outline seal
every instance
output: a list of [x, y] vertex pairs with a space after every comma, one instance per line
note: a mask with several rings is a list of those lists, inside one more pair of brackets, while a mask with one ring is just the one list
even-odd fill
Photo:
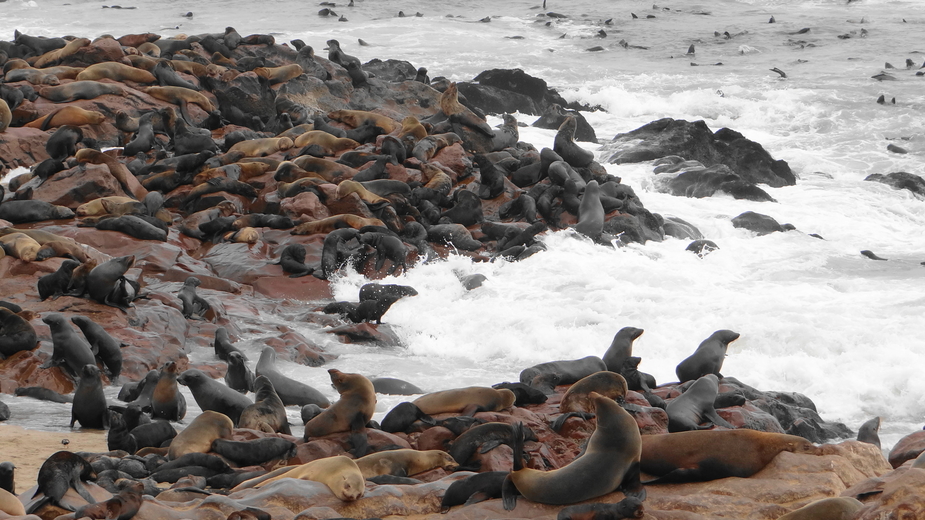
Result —
[[253, 373], [246, 364], [243, 354], [237, 351], [233, 351], [228, 354], [228, 367], [224, 378], [227, 385], [231, 388], [243, 394], [255, 390], [255, 377]]
[[505, 471], [494, 471], [477, 473], [466, 478], [454, 481], [446, 490], [441, 501], [441, 512], [448, 512], [451, 507], [457, 505], [468, 505], [484, 501], [489, 499], [502, 497], [502, 485], [509, 472]]
[[343, 501], [353, 501], [362, 497], [365, 491], [365, 483], [362, 473], [354, 460], [342, 455], [315, 460], [299, 466], [281, 468], [258, 478], [246, 481], [232, 489], [233, 492], [249, 488], [260, 488], [272, 482], [285, 478], [293, 478], [320, 482], [326, 485], [336, 497]]
[[128, 169], [124, 164], [113, 157], [109, 155], [91, 148], [83, 148], [77, 152], [75, 156], [79, 163], [88, 162], [95, 164], [105, 164], [110, 171], [110, 174], [119, 182], [126, 193], [131, 195], [140, 201], [145, 200], [148, 194], [148, 190], [143, 187], [138, 180]]
[[536, 377], [541, 374], [555, 374], [559, 376], [558, 385], [572, 384], [587, 376], [600, 371], [607, 370], [606, 366], [601, 359], [595, 356], [589, 356], [575, 360], [565, 360], [555, 361], [538, 364], [523, 370], [520, 374], [520, 382], [528, 384], [531, 384]]
[[5, 489], [0, 489], [0, 510], [10, 516], [25, 516], [26, 514], [24, 506], [16, 496], [11, 492]]
[[105, 429], [109, 428], [109, 412], [102, 387], [99, 368], [95, 364], [83, 366], [79, 383], [75, 392], [71, 415], [70, 428], [74, 426], [75, 422], [79, 422], [82, 428]]
[[42, 68], [56, 63], [60, 61], [64, 58], [72, 55], [82, 48], [86, 46], [90, 45], [91, 41], [87, 38], [75, 38], [59, 49], [51, 50], [41, 55], [34, 63], [35, 68]]
[[875, 417], [862, 424], [858, 431], [857, 441], [869, 443], [881, 448], [881, 442], [878, 434], [881, 424], [881, 417]]
[[801, 437], [786, 434], [763, 432], [745, 429], [729, 430], [700, 430], [643, 436], [640, 466], [642, 472], [659, 477], [649, 483], [705, 481], [730, 477], [747, 478], [761, 470], [781, 452], [786, 451], [801, 454], [820, 455], [821, 451], [809, 441]]
[[36, 89], [39, 95], [44, 98], [57, 103], [64, 103], [84, 99], [93, 99], [105, 95], [115, 95], [124, 97], [126, 94], [121, 85], [94, 81], [76, 81], [58, 86], [41, 86]]
[[244, 360], [248, 359], [246, 355], [238, 349], [231, 343], [227, 330], [223, 327], [218, 327], [215, 331], [215, 336], [213, 344], [213, 348], [216, 355], [221, 361], [229, 362], [229, 354], [232, 352], [240, 353]]
[[451, 82], [439, 98], [439, 105], [441, 110], [451, 122], [467, 127], [490, 138], [495, 138], [494, 132], [484, 119], [475, 114], [474, 112], [459, 102], [458, 97], [458, 88], [456, 82]]
[[68, 105], [32, 121], [24, 125], [26, 127], [37, 128], [45, 130], [66, 125], [80, 126], [85, 125], [99, 125], [104, 123], [106, 118], [103, 113], [96, 111], [89, 111], [73, 105]]
[[176, 379], [179, 383], [189, 387], [198, 406], [203, 410], [210, 410], [228, 416], [234, 423], [239, 420], [242, 412], [253, 403], [249, 398], [219, 382], [213, 379], [198, 369], [187, 369]]
[[237, 422], [237, 428], [247, 428], [269, 433], [278, 433], [291, 434], [285, 407], [268, 378], [264, 376], [258, 376], [254, 382], [255, 392], [255, 402], [243, 409]]
[[605, 213], [601, 201], [600, 189], [596, 180], [592, 180], [587, 184], [578, 209], [578, 223], [573, 227], [576, 231], [594, 240], [600, 240], [605, 217]]
[[[32, 514], [48, 503], [73, 511], [74, 509], [61, 502], [61, 500], [69, 489], [73, 488], [83, 499], [90, 503], [95, 503], [96, 501], [84, 486], [83, 482], [97, 477], [89, 462], [79, 455], [66, 451], [59, 451], [47, 458], [40, 467], [37, 478], [37, 493], [25, 507], [26, 514]], [[39, 492], [43, 497], [38, 497]]]
[[109, 518], [119, 520], [128, 520], [134, 517], [140, 508], [143, 501], [142, 493], [144, 490], [144, 486], [141, 482], [133, 481], [127, 488], [123, 489], [115, 496], [107, 501], [89, 505], [82, 507], [75, 512], [74, 518]]
[[15, 493], [15, 465], [11, 462], [2, 462], [0, 465], [0, 488], [11, 493]]
[[587, 167], [593, 162], [594, 156], [593, 152], [581, 148], [574, 140], [578, 125], [578, 119], [573, 115], [569, 115], [561, 124], [554, 139], [553, 151], [557, 153], [564, 160], [570, 165], [574, 167]]
[[372, 417], [377, 401], [376, 394], [373, 384], [364, 376], [360, 374], [342, 372], [336, 369], [328, 369], [332, 385], [340, 395], [338, 401], [306, 423], [303, 437], [306, 442], [313, 437], [319, 437], [333, 433], [351, 431], [350, 438], [357, 456], [364, 456], [368, 449], [365, 427]]
[[618, 403], [623, 403], [627, 392], [627, 383], [622, 375], [608, 371], [601, 371], [583, 378], [569, 387], [563, 396], [559, 406], [559, 411], [563, 413], [572, 412], [591, 412], [592, 404], [589, 397], [592, 391], [614, 400]]
[[420, 397], [412, 402], [422, 413], [430, 415], [441, 413], [458, 413], [462, 415], [472, 415], [478, 411], [487, 411], [492, 412], [510, 408], [517, 398], [512, 391], [507, 389], [496, 389], [488, 387], [472, 386], [469, 387], [433, 392]]
[[190, 276], [185, 281], [183, 286], [179, 292], [178, 296], [182, 303], [182, 311], [185, 318], [189, 319], [204, 320], [207, 313], [211, 311], [211, 305], [196, 293], [196, 288], [202, 283], [197, 277]]
[[6, 307], [0, 307], [0, 357], [5, 358], [11, 356], [17, 352], [31, 350], [37, 346], [37, 336], [35, 331], [29, 322]]
[[[489, 422], [471, 428], [459, 435], [452, 443], [448, 452], [452, 458], [462, 466], [458, 469], [476, 471], [482, 466], [479, 460], [469, 465], [469, 460], [475, 454], [477, 450], [481, 453], [486, 453], [492, 449], [503, 444], [511, 445], [513, 441], [513, 428], [510, 424], [495, 422]], [[535, 434], [530, 428], [525, 427], [522, 432], [526, 440], [538, 440]]]
[[14, 395], [30, 397], [37, 399], [61, 403], [69, 403], [73, 402], [73, 397], [68, 395], [64, 395], [42, 387], [34, 386], [32, 387], [19, 387], [14, 391]]
[[243, 153], [245, 157], [262, 157], [282, 151], [288, 150], [293, 147], [293, 140], [287, 137], [281, 137], [277, 138], [266, 138], [252, 139], [241, 141], [233, 145], [228, 151], [230, 153], [238, 152]]
[[60, 161], [62, 161], [76, 153], [76, 145], [84, 139], [83, 132], [80, 128], [72, 125], [64, 125], [57, 128], [48, 140], [45, 147], [50, 158]]
[[12, 120], [12, 112], [9, 106], [5, 100], [0, 99], [0, 132], [4, 132], [9, 127]]
[[704, 375], [712, 373], [722, 378], [720, 372], [726, 353], [728, 345], [740, 337], [739, 333], [724, 329], [716, 331], [701, 343], [693, 354], [677, 365], [676, 373], [681, 383], [699, 378]]
[[208, 453], [211, 449], [212, 443], [217, 439], [231, 439], [233, 432], [234, 424], [228, 416], [211, 410], [205, 410], [190, 423], [185, 429], [178, 433], [171, 443], [167, 454], [168, 460], [174, 460], [189, 453]]
[[161, 370], [151, 398], [152, 417], [156, 419], [164, 419], [170, 421], [181, 421], [185, 416], [187, 407], [185, 398], [179, 390], [178, 385], [178, 367], [176, 362], [170, 360]]
[[75, 260], [65, 260], [54, 273], [40, 277], [37, 283], [37, 288], [41, 302], [50, 297], [56, 299], [67, 291], [73, 271], [80, 263]]
[[370, 380], [376, 392], [377, 393], [389, 395], [414, 395], [427, 393], [413, 384], [399, 379], [387, 377], [381, 377], [379, 378], [374, 378]]
[[53, 240], [44, 243], [38, 252], [36, 259], [41, 260], [53, 257], [60, 257], [72, 259], [82, 263], [87, 262], [89, 258], [80, 245], [74, 242], [66, 240]]
[[90, 298], [98, 302], [125, 310], [138, 295], [139, 286], [137, 282], [127, 280], [124, 275], [133, 264], [135, 259], [134, 255], [129, 255], [112, 259], [96, 266], [88, 273], [86, 285]]
[[613, 372], [620, 373], [623, 367], [624, 361], [632, 355], [633, 342], [637, 339], [644, 333], [644, 329], [632, 327], [622, 327], [615, 335], [610, 346], [602, 358], [608, 370]]
[[116, 340], [101, 326], [86, 316], [72, 316], [71, 321], [80, 328], [88, 342], [92, 350], [108, 369], [110, 378], [113, 383], [119, 378], [121, 372], [123, 360], [121, 349], [125, 344]]
[[645, 516], [642, 501], [634, 497], [628, 497], [615, 504], [603, 503], [597, 503], [574, 505], [563, 508], [559, 513], [556, 520], [618, 520], [635, 518], [639, 519]]
[[856, 514], [865, 504], [852, 497], [829, 497], [814, 501], [796, 510], [779, 517], [778, 520], [848, 520], [854, 518]]
[[0, 203], [0, 218], [16, 224], [61, 219], [68, 219], [74, 216], [73, 211], [64, 206], [59, 206], [38, 200], [9, 200], [4, 202]]
[[31, 237], [23, 233], [14, 233], [0, 237], [0, 242], [7, 255], [17, 258], [25, 262], [31, 262], [37, 259], [37, 254], [41, 247], [40, 244]]
[[285, 459], [295, 455], [296, 444], [280, 437], [265, 437], [247, 441], [235, 441], [223, 439], [216, 439], [212, 445], [212, 451], [242, 466], [260, 465], [276, 459]]
[[381, 270], [386, 260], [390, 261], [391, 265], [387, 271], [387, 275], [391, 275], [400, 267], [404, 273], [407, 269], [406, 264], [406, 260], [408, 253], [408, 249], [401, 239], [386, 233], [376, 232], [368, 232], [360, 235], [360, 243], [374, 248], [376, 252], [376, 258], [375, 269], [377, 272]]
[[305, 265], [306, 250], [302, 244], [289, 244], [283, 250], [277, 264], [280, 265], [284, 272], [289, 273], [291, 279], [312, 274], [314, 268]]
[[[714, 402], [718, 393], [718, 378], [713, 374], [707, 374], [694, 381], [683, 394], [671, 400], [667, 405], [666, 411], [669, 419], [668, 428], [669, 433], [693, 430], [700, 430], [711, 429], [714, 425], [732, 429], [736, 428], [718, 415], [714, 407]], [[706, 426], [700, 426], [704, 421], [710, 422]]]
[[56, 365], [63, 365], [67, 367], [75, 378], [79, 378], [85, 365], [95, 365], [95, 359], [91, 350], [89, 343], [79, 336], [61, 314], [54, 313], [44, 316], [41, 320], [48, 325], [51, 331], [53, 346], [53, 355], [43, 367], [47, 368]]
[[82, 297], [86, 292], [88, 278], [90, 273], [98, 264], [95, 259], [89, 259], [88, 261], [75, 268], [72, 273], [71, 279], [69, 283], [68, 289], [66, 294], [70, 296]]
[[120, 63], [111, 61], [111, 62], [96, 63], [85, 68], [77, 75], [76, 80], [81, 81], [85, 80], [96, 81], [103, 79], [109, 79], [120, 82], [131, 81], [138, 83], [155, 83], [158, 79], [149, 71]]
[[441, 468], [452, 471], [459, 467], [455, 459], [447, 452], [440, 450], [397, 449], [378, 452], [361, 457], [355, 461], [365, 480], [380, 475], [390, 475], [402, 477], [410, 476], [437, 468]]
[[155, 223], [134, 215], [124, 215], [117, 217], [111, 216], [105, 217], [97, 222], [95, 227], [100, 230], [109, 230], [118, 231], [141, 240], [155, 240], [166, 241], [168, 233], [166, 229], [162, 229]]
[[275, 366], [277, 354], [272, 347], [266, 346], [263, 350], [257, 363], [255, 373], [258, 377], [263, 375], [268, 378], [285, 406], [295, 405], [302, 406], [309, 404], [315, 404], [324, 408], [330, 406], [329, 400], [317, 390], [305, 384], [284, 376]]
[[145, 93], [157, 99], [171, 103], [179, 106], [182, 113], [189, 102], [197, 105], [207, 112], [211, 113], [215, 110], [214, 106], [206, 96], [199, 92], [186, 88], [174, 86], [154, 86], [143, 89]]
[[401, 128], [401, 124], [397, 121], [385, 116], [371, 112], [358, 110], [337, 110], [327, 114], [328, 118], [333, 119], [357, 128], [366, 124], [370, 124], [383, 129], [385, 133], [389, 134]]
[[514, 470], [505, 480], [503, 486], [503, 505], [506, 510], [513, 510], [516, 504], [516, 492], [531, 501], [556, 505], [570, 504], [601, 496], [619, 488], [628, 496], [645, 499], [645, 491], [639, 480], [639, 472], [642, 443], [638, 426], [634, 418], [613, 400], [593, 392], [589, 396], [595, 410], [597, 425], [588, 442], [584, 453], [564, 467], [549, 471], [542, 471], [523, 467], [523, 423], [515, 424], [514, 441]]

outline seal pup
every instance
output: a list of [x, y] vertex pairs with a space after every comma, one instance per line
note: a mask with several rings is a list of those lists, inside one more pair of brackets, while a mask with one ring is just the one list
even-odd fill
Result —
[[[91, 504], [96, 502], [82, 483], [91, 479], [96, 479], [96, 475], [89, 462], [79, 455], [66, 451], [59, 451], [47, 458], [40, 468], [37, 478], [37, 493], [25, 507], [27, 514], [33, 514], [46, 504], [50, 503], [71, 511], [75, 509], [60, 501], [71, 487], [84, 499]], [[36, 497], [40, 492], [43, 497]]]
[[681, 383], [696, 379], [711, 373], [722, 379], [720, 372], [726, 353], [728, 344], [738, 339], [740, 334], [730, 330], [723, 329], [715, 332], [701, 343], [693, 354], [677, 365], [676, 373]]
[[827, 497], [810, 503], [796, 510], [779, 517], [778, 520], [849, 520], [855, 518], [858, 511], [865, 506], [863, 503], [852, 497]]
[[[468, 464], [469, 460], [477, 450], [481, 453], [485, 453], [503, 444], [512, 445], [514, 433], [513, 427], [509, 424], [496, 422], [490, 422], [470, 428], [458, 436], [452, 443], [448, 452], [452, 458], [460, 464], [460, 470], [478, 471], [481, 465], [479, 461]], [[534, 441], [538, 440], [534, 432], [528, 427], [524, 427], [523, 432], [525, 439]]]
[[264, 376], [258, 376], [254, 382], [255, 392], [255, 402], [243, 410], [237, 423], [237, 428], [247, 428], [270, 433], [283, 433], [291, 436], [291, 432], [285, 408], [269, 379]]
[[53, 351], [52, 357], [42, 366], [46, 368], [56, 365], [63, 365], [68, 369], [75, 379], [79, 378], [85, 365], [95, 365], [96, 362], [89, 344], [85, 339], [81, 338], [62, 315], [57, 313], [53, 313], [41, 318], [49, 327], [52, 335]]
[[238, 352], [246, 360], [248, 359], [246, 355], [234, 346], [231, 342], [226, 327], [217, 327], [215, 333], [215, 338], [213, 344], [214, 351], [217, 357], [221, 360], [227, 362], [229, 361], [229, 354], [232, 352]]
[[202, 284], [199, 279], [193, 276], [189, 276], [185, 281], [183, 286], [179, 292], [178, 296], [182, 304], [182, 311], [185, 318], [199, 320], [204, 320], [206, 315], [211, 309], [210, 304], [196, 293], [196, 287]]
[[4, 359], [20, 351], [34, 349], [38, 344], [37, 335], [31, 324], [26, 320], [8, 308], [0, 306], [0, 359]]
[[312, 274], [314, 268], [305, 265], [306, 250], [302, 244], [289, 244], [283, 250], [277, 264], [280, 265], [284, 272], [289, 274], [291, 279]]
[[319, 437], [332, 433], [351, 431], [350, 439], [354, 447], [355, 456], [360, 457], [364, 456], [368, 450], [368, 443], [365, 429], [367, 423], [371, 420], [377, 401], [375, 389], [371, 381], [361, 374], [349, 373], [344, 373], [336, 369], [328, 369], [332, 384], [340, 395], [338, 401], [306, 423], [303, 437], [306, 442], [312, 437]]
[[213, 441], [217, 439], [231, 439], [234, 426], [231, 419], [226, 415], [210, 410], [205, 410], [202, 414], [196, 417], [188, 427], [178, 433], [171, 443], [167, 454], [168, 460], [174, 460], [189, 453], [208, 453], [211, 449]]
[[109, 428], [109, 412], [103, 391], [99, 368], [95, 364], [83, 366], [79, 383], [75, 391], [70, 424], [71, 429], [78, 421], [83, 428], [104, 429]]
[[15, 465], [9, 461], [0, 463], [0, 488], [11, 493], [15, 493]]
[[44, 301], [50, 297], [56, 299], [67, 291], [72, 272], [80, 263], [74, 260], [65, 260], [54, 273], [43, 276], [37, 281], [37, 288], [41, 302]]
[[178, 366], [176, 362], [170, 361], [161, 370], [151, 398], [152, 417], [156, 419], [164, 419], [170, 421], [180, 421], [185, 417], [187, 406], [185, 398], [179, 390], [178, 385]]
[[227, 416], [235, 423], [239, 420], [242, 412], [253, 403], [248, 397], [213, 379], [198, 369], [187, 369], [177, 378], [178, 382], [189, 388], [198, 406], [203, 410], [211, 410]]
[[563, 508], [558, 514], [556, 520], [617, 520], [635, 518], [640, 519], [645, 516], [643, 505], [641, 500], [635, 497], [627, 497], [617, 503], [594, 503], [574, 505]]
[[451, 507], [457, 505], [468, 505], [481, 502], [489, 499], [502, 497], [502, 485], [509, 472], [505, 471], [494, 471], [477, 473], [466, 478], [454, 481], [446, 490], [441, 501], [441, 512], [448, 512]]
[[102, 363], [107, 367], [111, 381], [114, 384], [118, 379], [121, 373], [123, 359], [121, 349], [125, 344], [116, 340], [101, 326], [86, 316], [73, 316], [70, 321], [79, 327], [90, 345], [91, 350]]
[[[736, 428], [718, 415], [714, 406], [714, 402], [718, 393], [718, 377], [712, 373], [701, 377], [688, 387], [684, 393], [668, 402], [666, 409], [669, 418], [668, 429], [670, 433], [685, 431], [711, 429], [714, 425], [732, 429]], [[706, 421], [707, 425], [701, 426]]]
[[589, 396], [595, 410], [597, 425], [589, 440], [584, 454], [562, 468], [546, 471], [525, 468], [523, 462], [523, 423], [515, 424], [514, 447], [514, 470], [505, 480], [502, 488], [504, 509], [510, 511], [516, 506], [516, 492], [531, 501], [555, 505], [570, 504], [601, 496], [620, 488], [628, 496], [644, 499], [646, 494], [639, 480], [639, 472], [642, 441], [635, 419], [614, 401], [593, 391]]
[[615, 335], [610, 346], [607, 350], [602, 358], [608, 370], [617, 373], [621, 373], [625, 360], [632, 356], [632, 352], [633, 342], [637, 339], [644, 333], [644, 329], [632, 327], [622, 327]]
[[316, 404], [324, 409], [331, 405], [329, 400], [317, 390], [305, 384], [284, 376], [275, 366], [277, 353], [272, 347], [266, 346], [263, 350], [257, 363], [255, 373], [258, 377], [264, 375], [269, 379], [285, 406], [294, 405], [303, 406], [307, 404]]

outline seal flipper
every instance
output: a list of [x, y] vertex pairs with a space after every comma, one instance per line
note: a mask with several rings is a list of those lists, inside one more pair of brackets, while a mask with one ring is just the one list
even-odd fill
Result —
[[706, 411], [703, 415], [711, 421], [714, 425], [722, 427], [731, 429], [735, 429], [735, 426], [732, 425], [716, 413], [715, 409], [710, 410]]
[[[369, 451], [368, 438], [366, 430], [366, 420], [362, 412], [357, 412], [350, 422], [350, 429], [351, 433], [349, 437], [349, 441], [354, 447], [352, 451], [355, 458], [359, 458], [365, 456]], [[407, 475], [398, 475], [402, 477]]]
[[494, 498], [490, 494], [484, 491], [479, 491], [472, 494], [466, 501], [463, 505], [469, 505], [485, 501]]
[[[71, 487], [85, 500], [90, 504], [94, 504], [97, 503], [95, 499], [84, 486], [82, 482], [77, 477], [71, 482]], [[72, 509], [68, 507], [69, 505], [59, 501], [59, 505], [64, 508], [72, 511], [76, 511], [76, 508]]]
[[578, 417], [587, 420], [596, 416], [592, 413], [578, 412], [568, 412], [559, 416], [550, 426], [550, 428], [557, 432], [561, 429], [564, 424], [566, 420], [572, 417]]
[[[505, 478], [502, 484], [502, 500], [503, 508], [507, 511], [513, 510], [516, 506], [517, 496], [520, 494], [515, 485], [510, 474], [508, 474]], [[518, 459], [515, 455], [515, 461]]]
[[632, 464], [625, 474], [620, 486], [617, 489], [623, 492], [628, 497], [633, 497], [643, 501], [647, 498], [647, 493], [640, 479], [640, 465], [638, 461]]
[[484, 454], [499, 446], [504, 443], [500, 440], [490, 440], [483, 443], [482, 444], [479, 450], [479, 454]]
[[665, 483], [675, 483], [698, 482], [708, 480], [711, 478], [699, 467], [695, 468], [678, 468], [652, 480], [641, 482], [642, 485]]
[[33, 499], [30, 503], [25, 504], [25, 512], [28, 514], [33, 514], [40, 509], [45, 505], [51, 502], [52, 497], [46, 495], [37, 499]]

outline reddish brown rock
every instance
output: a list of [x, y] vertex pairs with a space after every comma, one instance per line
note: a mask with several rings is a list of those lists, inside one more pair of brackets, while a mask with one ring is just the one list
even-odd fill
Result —
[[287, 198], [282, 200], [280, 213], [294, 219], [309, 220], [319, 220], [331, 216], [331, 212], [318, 198], [313, 192], [304, 192], [293, 197]]
[[21, 167], [29, 167], [49, 158], [45, 147], [49, 134], [38, 129], [22, 127], [12, 127], [0, 133], [0, 166], [10, 169]]
[[914, 459], [925, 450], [925, 430], [915, 432], [906, 436], [899, 440], [889, 453], [888, 459], [893, 468], [897, 468], [902, 465], [905, 461]]
[[424, 451], [431, 450], [437, 450], [448, 451], [448, 450], [456, 436], [452, 431], [442, 426], [434, 426], [426, 430], [419, 435], [416, 441], [416, 449]]
[[278, 359], [293, 362], [307, 366], [315, 367], [323, 365], [327, 360], [334, 357], [325, 354], [322, 348], [316, 345], [309, 344], [308, 340], [300, 334], [290, 330], [277, 337], [264, 340], [265, 344], [274, 348], [278, 354]]

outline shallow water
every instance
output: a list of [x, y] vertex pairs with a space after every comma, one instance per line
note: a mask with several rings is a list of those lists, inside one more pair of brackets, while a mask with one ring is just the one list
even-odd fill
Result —
[[[921, 376], [925, 305], [925, 202], [906, 192], [862, 180], [869, 174], [906, 171], [922, 175], [924, 78], [914, 75], [923, 61], [921, 1], [732, 1], [654, 6], [648, 2], [547, 2], [547, 9], [569, 16], [563, 20], [545, 17], [537, 2], [441, 2], [357, 1], [355, 7], [333, 7], [347, 22], [317, 16], [320, 6], [292, 1], [143, 1], [123, 4], [137, 9], [101, 9], [97, 2], [9, 2], [0, 5], [5, 22], [0, 38], [11, 39], [15, 28], [30, 34], [93, 36], [153, 31], [166, 35], [219, 32], [231, 24], [242, 34], [270, 32], [281, 42], [300, 37], [320, 53], [331, 37], [362, 60], [396, 58], [429, 68], [429, 75], [467, 81], [484, 69], [518, 67], [545, 80], [567, 98], [604, 108], [586, 115], [602, 142], [658, 118], [703, 119], [714, 130], [727, 126], [762, 144], [777, 159], [786, 159], [799, 178], [796, 187], [765, 188], [779, 203], [756, 203], [723, 197], [688, 199], [655, 193], [650, 165], [606, 166], [635, 189], [648, 210], [690, 221], [722, 248], [702, 259], [684, 251], [686, 242], [673, 239], [618, 249], [599, 247], [560, 231], [546, 238], [549, 251], [518, 263], [474, 264], [460, 257], [418, 267], [392, 281], [415, 286], [420, 295], [397, 302], [384, 318], [404, 340], [401, 349], [380, 349], [339, 344], [305, 324], [288, 323], [341, 356], [329, 365], [344, 370], [407, 379], [427, 390], [516, 380], [520, 370], [537, 362], [602, 354], [622, 326], [645, 328], [634, 352], [644, 358], [641, 368], [665, 383], [674, 379], [674, 366], [716, 329], [732, 329], [743, 335], [729, 349], [723, 372], [757, 388], [802, 392], [814, 400], [824, 419], [844, 422], [853, 429], [876, 414], [883, 418], [881, 437], [886, 448], [925, 422], [925, 384]], [[59, 416], [69, 416], [69, 407], [3, 396], [13, 410], [15, 423], [48, 429], [67, 428]], [[750, 209], [793, 224], [800, 231], [757, 237], [732, 227], [730, 218]], [[325, 370], [280, 362], [281, 368], [335, 398]], [[333, 283], [336, 298], [354, 301], [363, 277], [350, 272]], [[484, 287], [467, 293], [457, 284], [454, 271], [487, 275]], [[540, 147], [551, 146], [554, 132], [522, 128], [522, 139]], [[895, 65], [896, 82], [871, 80], [887, 61]], [[381, 395], [376, 418], [402, 399]], [[890, 260], [876, 263], [858, 254], [866, 248]], [[261, 339], [253, 337], [245, 347], [256, 361]], [[893, 141], [911, 152], [902, 156], [885, 151]], [[896, 106], [873, 103], [880, 94], [896, 99]], [[190, 356], [194, 361], [211, 359], [207, 348]], [[618, 41], [648, 49], [622, 48]], [[784, 69], [786, 80], [768, 69]]]

